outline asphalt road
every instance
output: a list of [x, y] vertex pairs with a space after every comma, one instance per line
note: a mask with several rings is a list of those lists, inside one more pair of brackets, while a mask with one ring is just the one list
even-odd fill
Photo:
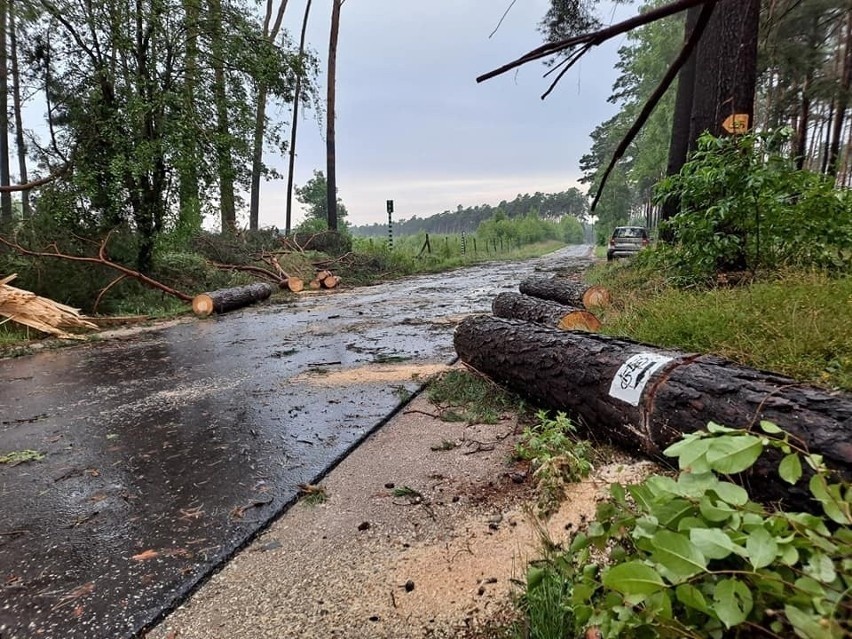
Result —
[[17, 465], [0, 464], [0, 639], [133, 637], [177, 604], [187, 593], [296, 499], [299, 484], [316, 481], [405, 401], [436, 368], [453, 360], [452, 329], [465, 314], [489, 311], [492, 298], [536, 270], [551, 271], [583, 263], [590, 247], [569, 247], [547, 257], [522, 263], [496, 263], [324, 295], [304, 296], [294, 303], [240, 311], [207, 320], [196, 320], [134, 336], [0, 361], [0, 455], [11, 451], [36, 450], [45, 458]]

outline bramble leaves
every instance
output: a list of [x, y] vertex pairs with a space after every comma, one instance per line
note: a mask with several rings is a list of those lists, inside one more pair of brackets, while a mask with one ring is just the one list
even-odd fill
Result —
[[[551, 562], [538, 565], [563, 592], [559, 605], [565, 610], [575, 637], [593, 625], [605, 636], [666, 637], [670, 636], [715, 637], [759, 634], [762, 627], [767, 635], [811, 639], [840, 639], [848, 635], [849, 585], [852, 581], [852, 486], [836, 483], [820, 457], [799, 449], [781, 429], [769, 422], [760, 423], [761, 436], [715, 424], [703, 432], [691, 433], [664, 452], [678, 460], [681, 471], [677, 478], [655, 474], [636, 485], [611, 489], [612, 499], [597, 506], [597, 518], [576, 535], [568, 551]], [[822, 505], [825, 515], [768, 510], [750, 499], [747, 491], [720, 476], [747, 471], [765, 448], [780, 450], [783, 456], [778, 473], [789, 484], [799, 483], [803, 475], [803, 461], [814, 471], [807, 484], [815, 500]], [[607, 555], [596, 564], [599, 551]]]

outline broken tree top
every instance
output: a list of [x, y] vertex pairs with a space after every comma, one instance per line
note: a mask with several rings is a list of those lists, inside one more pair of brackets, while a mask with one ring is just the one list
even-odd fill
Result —
[[[522, 321], [484, 316], [467, 317], [457, 328], [453, 343], [464, 363], [551, 409], [563, 411], [578, 419], [590, 436], [613, 441], [633, 450], [659, 458], [662, 451], [684, 434], [704, 429], [710, 420], [733, 428], [753, 428], [762, 420], [771, 421], [801, 440], [811, 451], [824, 455], [827, 464], [849, 476], [852, 471], [852, 395], [804, 385], [786, 377], [745, 367], [718, 357], [662, 349], [627, 340], [579, 332], [567, 332]], [[757, 468], [758, 472], [766, 471], [766, 480], [774, 470]]]
[[16, 273], [5, 277], [0, 277], [0, 316], [6, 317], [15, 322], [64, 339], [76, 339], [80, 337], [69, 333], [65, 329], [98, 329], [96, 325], [82, 318], [79, 314], [79, 310], [37, 295], [31, 292], [13, 287], [8, 284], [15, 278]]

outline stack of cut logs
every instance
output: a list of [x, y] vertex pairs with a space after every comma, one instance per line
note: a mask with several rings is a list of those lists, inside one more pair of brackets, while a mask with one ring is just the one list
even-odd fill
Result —
[[[492, 302], [493, 315], [468, 316], [456, 329], [454, 343], [462, 362], [549, 409], [567, 412], [590, 438], [609, 441], [661, 461], [663, 450], [687, 433], [705, 429], [709, 421], [732, 427], [753, 430], [764, 420], [777, 424], [812, 452], [822, 454], [827, 464], [847, 479], [852, 478], [852, 394], [809, 386], [786, 377], [752, 369], [718, 357], [660, 348], [622, 339], [592, 333], [601, 325], [589, 309], [609, 303], [609, 293], [597, 287], [588, 288], [558, 279], [537, 278], [520, 283], [521, 294], [502, 293]], [[761, 458], [745, 480], [762, 501], [782, 500], [801, 507], [814, 507], [806, 489], [781, 483], [777, 473], [778, 459]]]
[[336, 288], [340, 282], [340, 277], [333, 274], [327, 270], [324, 270], [317, 272], [316, 277], [308, 283], [308, 287], [313, 290], [318, 290], [321, 288]]
[[[214, 313], [221, 313], [240, 308], [266, 299], [272, 295], [274, 288], [272, 284], [264, 283], [255, 283], [250, 285], [235, 287], [202, 293], [194, 297], [192, 301], [193, 312], [200, 317], [206, 317]], [[326, 270], [317, 271], [316, 277], [308, 282], [308, 288], [315, 290], [322, 288], [332, 289], [337, 287], [340, 283], [340, 277]], [[305, 289], [304, 281], [300, 278], [288, 274], [279, 268], [282, 278], [279, 284], [281, 288], [287, 287], [291, 292], [298, 293]]]

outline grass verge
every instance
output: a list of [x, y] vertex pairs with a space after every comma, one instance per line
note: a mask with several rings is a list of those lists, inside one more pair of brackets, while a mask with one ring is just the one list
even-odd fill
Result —
[[512, 410], [522, 413], [525, 409], [524, 401], [519, 397], [510, 393], [487, 378], [465, 369], [449, 370], [431, 382], [427, 391], [429, 400], [441, 409], [441, 417], [444, 421], [491, 424], [497, 423], [503, 413]]
[[775, 371], [806, 382], [828, 387], [852, 390], [852, 342], [849, 338], [849, 309], [852, 305], [852, 276], [832, 277], [820, 272], [787, 271], [742, 286], [710, 289], [680, 289], [672, 286], [658, 273], [626, 263], [597, 266], [589, 278], [610, 288], [618, 302], [603, 314], [604, 332], [666, 347], [673, 347], [689, 351], [714, 353], [755, 368]]

